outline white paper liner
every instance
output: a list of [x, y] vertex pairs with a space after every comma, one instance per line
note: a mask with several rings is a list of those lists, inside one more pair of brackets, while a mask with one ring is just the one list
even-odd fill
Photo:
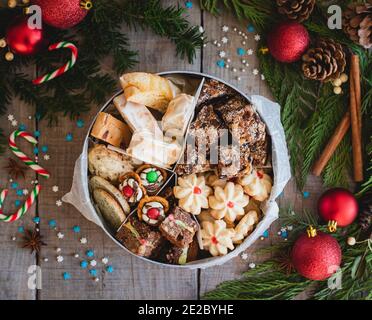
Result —
[[[279, 209], [275, 200], [280, 195], [291, 176], [289, 160], [284, 131], [281, 123], [280, 110], [280, 106], [266, 98], [261, 96], [255, 95], [249, 97], [236, 88], [233, 88], [252, 102], [262, 119], [266, 124], [268, 132], [271, 137], [272, 149], [273, 185], [269, 199], [261, 204], [261, 209], [264, 215], [262, 220], [258, 223], [254, 230], [244, 241], [232, 251], [225, 256], [208, 258], [188, 263], [184, 265], [172, 265], [166, 264], [140, 257], [139, 258], [160, 265], [171, 267], [192, 269], [201, 268], [203, 269], [211, 266], [220, 265], [237, 256], [253, 244], [270, 226], [279, 216]], [[102, 219], [93, 206], [88, 187], [88, 170], [87, 166], [88, 148], [88, 136], [84, 144], [82, 153], [76, 162], [74, 172], [73, 182], [71, 191], [64, 196], [62, 200], [75, 206], [83, 215], [87, 219], [93, 222], [99, 226], [106, 232], [108, 236], [126, 251], [133, 254], [120, 243], [111, 235]], [[218, 80], [225, 83], [224, 81], [216, 78]], [[202, 76], [211, 77], [206, 75], [199, 75]]]

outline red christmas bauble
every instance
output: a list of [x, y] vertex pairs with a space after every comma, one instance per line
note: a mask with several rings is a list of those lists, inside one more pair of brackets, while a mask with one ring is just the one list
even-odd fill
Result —
[[307, 30], [304, 26], [297, 22], [293, 21], [289, 21], [280, 23], [271, 31], [268, 37], [268, 45], [269, 51], [273, 57], [277, 60], [281, 62], [287, 63], [291, 63], [296, 61], [300, 59], [308, 47], [310, 43], [310, 38]]
[[78, 24], [84, 19], [87, 14], [88, 10], [81, 7], [81, 0], [33, 0], [32, 3], [41, 7], [42, 12], [42, 16], [43, 22], [47, 24], [56, 28], [63, 29], [67, 29], [72, 27]]
[[292, 264], [299, 274], [311, 280], [324, 280], [331, 276], [339, 267], [341, 263], [341, 249], [337, 241], [330, 235], [319, 231], [314, 237], [310, 237], [306, 234], [301, 235], [296, 241], [292, 249], [291, 256]]
[[319, 214], [323, 220], [328, 221], [333, 221], [337, 222], [337, 226], [344, 227], [350, 224], [354, 221], [357, 216], [358, 212], [358, 204], [356, 199], [353, 194], [349, 191], [345, 189], [341, 188], [334, 188], [325, 192], [320, 198], [318, 202], [318, 210]]
[[28, 27], [28, 18], [21, 16], [14, 20], [7, 28], [5, 38], [8, 45], [13, 52], [20, 55], [32, 55], [36, 53], [42, 49], [46, 45], [46, 41], [44, 37], [44, 33], [42, 29], [33, 29]]

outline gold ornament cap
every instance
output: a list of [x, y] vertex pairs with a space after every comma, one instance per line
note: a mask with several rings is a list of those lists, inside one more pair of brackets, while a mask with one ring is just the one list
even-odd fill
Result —
[[93, 6], [93, 3], [89, 0], [82, 0], [80, 3], [80, 7], [86, 10], [90, 10]]
[[333, 220], [330, 220], [328, 223], [328, 228], [329, 232], [333, 233], [336, 232], [337, 228], [337, 221]]
[[316, 236], [317, 234], [317, 232], [315, 228], [311, 225], [307, 228], [307, 234], [309, 238], [312, 238]]

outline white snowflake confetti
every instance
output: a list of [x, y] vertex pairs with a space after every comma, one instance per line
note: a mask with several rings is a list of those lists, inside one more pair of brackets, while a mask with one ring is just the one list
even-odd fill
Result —
[[87, 243], [87, 238], [84, 237], [80, 239], [80, 243], [85, 244]]
[[16, 120], [12, 120], [14, 121], [11, 121], [11, 125], [15, 127], [16, 125], [17, 127], [18, 123]]
[[97, 261], [95, 260], [91, 260], [90, 263], [91, 266], [93, 267], [97, 265]]
[[55, 184], [52, 188], [53, 193], [54, 192], [58, 192], [59, 191], [59, 187], [56, 185]]
[[294, 230], [293, 229], [293, 227], [294, 226], [291, 225], [287, 226], [287, 230], [290, 231]]
[[220, 51], [219, 53], [219, 57], [224, 58], [226, 56], [226, 52], [224, 51]]
[[61, 255], [57, 256], [57, 258], [56, 259], [58, 263], [64, 262], [62, 261], [64, 260], [63, 256], [59, 256]]
[[259, 74], [259, 70], [258, 69], [254, 69], [252, 72], [255, 76]]
[[103, 264], [107, 264], [109, 260], [108, 259], [107, 257], [103, 257], [102, 260], [101, 260]]
[[48, 161], [50, 159], [50, 155], [46, 154], [45, 154], [43, 158], [44, 158], [44, 160]]
[[248, 258], [248, 254], [247, 253], [243, 253], [242, 252], [241, 257], [243, 260], [247, 260]]
[[23, 189], [22, 191], [23, 195], [28, 195], [29, 191], [27, 189]]
[[14, 116], [15, 115], [9, 114], [7, 118], [8, 118], [9, 121], [13, 121], [15, 119]]
[[222, 28], [223, 33], [224, 32], [228, 32], [229, 31], [229, 27], [226, 25], [225, 24]]
[[224, 44], [228, 43], [228, 38], [227, 37], [223, 37], [221, 40], [222, 43]]
[[249, 264], [249, 268], [254, 269], [256, 267], [255, 262], [254, 264], [253, 262]]
[[261, 37], [259, 34], [256, 34], [254, 37], [255, 41], [260, 41]]
[[57, 235], [57, 236], [59, 239], [63, 239], [64, 238], [64, 234], [62, 232], [58, 232]]
[[56, 204], [58, 207], [62, 206], [62, 201], [61, 200], [57, 200], [56, 203]]
[[247, 52], [248, 55], [253, 55], [253, 51], [254, 52], [252, 49], [248, 49]]
[[265, 78], [264, 74], [261, 74], [261, 80], [263, 80], [264, 82]]

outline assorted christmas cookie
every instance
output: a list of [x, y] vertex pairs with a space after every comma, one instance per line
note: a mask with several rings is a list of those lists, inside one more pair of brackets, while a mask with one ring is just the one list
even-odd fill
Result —
[[140, 166], [136, 171], [138, 174], [140, 178], [141, 182], [143, 186], [146, 190], [149, 195], [152, 195], [157, 193], [161, 187], [166, 181], [167, 177], [167, 173], [165, 170], [155, 166], [147, 164]]
[[171, 247], [171, 248], [166, 254], [166, 261], [171, 264], [175, 264], [182, 265], [196, 260], [199, 252], [198, 242], [195, 239], [188, 247], [182, 248], [175, 246]]
[[211, 209], [210, 213], [213, 218], [218, 219], [224, 219], [228, 222], [232, 223], [236, 220], [237, 216], [241, 216], [244, 215], [244, 207], [248, 205], [249, 201], [249, 197], [245, 195], [242, 186], [229, 181], [223, 189], [218, 186], [215, 188], [214, 195], [209, 197], [209, 205]]
[[235, 231], [232, 229], [227, 229], [226, 224], [223, 220], [217, 220], [213, 222], [204, 221], [201, 226], [201, 235], [202, 239], [203, 249], [208, 250], [212, 256], [219, 256], [228, 254], [228, 249], [233, 250], [234, 246], [232, 239], [234, 237]]
[[193, 219], [192, 215], [179, 207], [174, 207], [166, 218], [161, 224], [159, 228], [160, 231], [165, 238], [174, 245], [181, 248], [184, 248], [190, 245], [193, 240], [195, 234], [198, 229], [197, 223]]
[[120, 177], [120, 183], [119, 188], [121, 192], [127, 201], [130, 205], [134, 205], [138, 203], [146, 194], [146, 192], [145, 188], [141, 185], [141, 180], [138, 174], [134, 172], [129, 172], [124, 175]]
[[209, 186], [206, 185], [204, 176], [198, 176], [192, 173], [191, 175], [178, 178], [178, 185], [174, 187], [173, 191], [176, 198], [179, 199], [179, 206], [185, 210], [195, 215], [200, 214], [202, 208], [207, 209], [208, 207], [208, 196], [211, 194], [212, 190]]
[[259, 217], [257, 211], [252, 210], [247, 213], [244, 216], [239, 222], [235, 228], [235, 234], [232, 240], [234, 244], [238, 244], [242, 242], [249, 234], [253, 229], [255, 224], [257, 224]]
[[259, 201], [263, 201], [269, 198], [272, 186], [272, 180], [270, 176], [261, 170], [253, 170], [250, 174], [243, 176], [238, 182], [243, 186], [245, 193]]
[[151, 226], [157, 226], [165, 219], [167, 211], [169, 210], [169, 206], [168, 201], [164, 198], [157, 196], [150, 197], [146, 197], [140, 201], [137, 210], [138, 216], [140, 220], [145, 222]]

